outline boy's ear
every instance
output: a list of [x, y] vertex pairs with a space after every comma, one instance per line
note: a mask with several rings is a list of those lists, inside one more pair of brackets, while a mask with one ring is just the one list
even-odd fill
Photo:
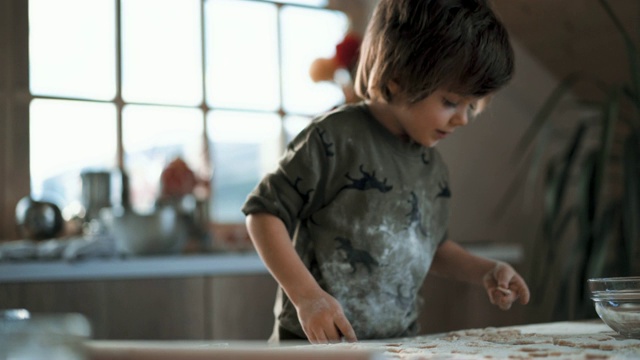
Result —
[[400, 93], [400, 87], [395, 81], [391, 80], [388, 84], [388, 88], [391, 94], [394, 96]]
[[395, 102], [402, 101], [403, 96], [401, 87], [398, 83], [392, 80], [387, 83], [386, 89], [387, 89], [389, 93], [389, 97], [388, 102]]

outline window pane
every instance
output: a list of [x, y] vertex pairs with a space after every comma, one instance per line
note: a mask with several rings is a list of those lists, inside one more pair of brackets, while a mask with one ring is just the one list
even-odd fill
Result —
[[74, 201], [79, 201], [81, 192], [80, 173], [83, 169], [114, 169], [116, 165], [116, 110], [113, 104], [72, 101], [35, 99], [30, 103], [30, 165], [32, 188], [32, 195], [37, 198], [46, 198], [64, 207]]
[[115, 56], [115, 0], [94, 0], [90, 1], [80, 0], [29, 0], [29, 33], [30, 89], [33, 94], [55, 96], [107, 100], [113, 99], [116, 93]]
[[279, 82], [277, 28], [277, 10], [275, 5], [266, 3], [235, 0], [208, 0], [206, 4], [206, 23], [207, 93], [207, 102], [212, 106], [228, 108], [274, 111], [279, 108]]
[[163, 103], [183, 105], [198, 105], [202, 100], [200, 6], [199, 0], [122, 0], [122, 27], [123, 97], [126, 101], [133, 102]]
[[177, 157], [182, 157], [192, 170], [196, 171], [199, 164], [203, 133], [203, 116], [201, 110], [192, 108], [178, 108], [154, 106], [128, 105], [123, 110], [123, 144], [125, 152], [125, 168], [129, 175], [130, 199], [133, 207], [140, 212], [145, 212], [152, 209], [159, 194], [160, 176], [162, 171], [166, 165]]
[[289, 142], [295, 138], [303, 129], [311, 123], [311, 118], [307, 117], [297, 116], [287, 116], [284, 120], [284, 126], [286, 137], [286, 141]]
[[279, 3], [296, 4], [308, 6], [323, 7], [327, 6], [328, 2], [328, 0], [266, 0]]
[[280, 141], [281, 130], [280, 125], [281, 121], [279, 115], [273, 114], [221, 111], [213, 111], [207, 118], [207, 131], [212, 143], [211, 147], [213, 154], [214, 175], [213, 182], [213, 199], [211, 211], [214, 220], [220, 222], [244, 222], [244, 217], [241, 208], [247, 196], [266, 172], [274, 169], [282, 152]]
[[348, 19], [345, 14], [337, 11], [318, 10], [288, 6], [283, 8], [281, 13], [282, 29], [283, 63], [283, 104], [285, 111], [310, 115], [325, 111], [344, 101], [344, 95], [338, 86], [326, 82], [314, 83], [309, 76], [309, 69], [312, 62], [318, 58], [333, 58], [336, 45], [341, 42], [348, 28]]

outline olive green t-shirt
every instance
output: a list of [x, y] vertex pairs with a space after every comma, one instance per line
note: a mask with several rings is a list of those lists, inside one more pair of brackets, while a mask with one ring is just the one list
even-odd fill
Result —
[[[408, 336], [415, 333], [420, 300], [418, 293], [429, 269], [436, 249], [446, 236], [450, 193], [447, 168], [437, 150], [405, 141], [392, 134], [373, 117], [364, 103], [340, 107], [316, 119], [290, 143], [276, 170], [266, 176], [249, 196], [242, 209], [245, 214], [267, 212], [279, 217], [288, 229], [297, 252], [320, 286], [340, 302], [359, 339], [375, 339]], [[295, 309], [280, 288], [276, 304], [277, 325], [304, 338]]]

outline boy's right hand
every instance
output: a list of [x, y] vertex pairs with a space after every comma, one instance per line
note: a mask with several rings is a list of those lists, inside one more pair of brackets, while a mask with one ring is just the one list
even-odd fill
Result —
[[357, 341], [355, 333], [350, 323], [346, 317], [339, 302], [334, 297], [323, 291], [316, 296], [303, 299], [296, 304], [296, 308], [299, 320], [308, 339], [312, 344], [341, 342], [343, 339], [350, 342]]

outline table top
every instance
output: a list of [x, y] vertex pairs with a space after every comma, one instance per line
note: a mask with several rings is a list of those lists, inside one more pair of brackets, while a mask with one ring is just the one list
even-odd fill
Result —
[[376, 341], [353, 344], [339, 344], [340, 347], [350, 347], [376, 351], [391, 359], [535, 359], [543, 358], [552, 359], [640, 359], [640, 339], [627, 339], [619, 335], [598, 319], [594, 321], [560, 322], [497, 328], [472, 329], [456, 331], [446, 333], [385, 341]]
[[122, 258], [118, 257], [108, 258], [96, 258], [71, 262], [58, 260], [47, 261], [0, 262], [0, 283], [22, 282], [68, 281], [112, 279], [147, 278], [230, 275], [257, 274], [268, 274], [267, 270], [257, 253], [252, 252], [234, 252], [204, 254], [161, 256], [146, 256]]
[[252, 360], [289, 359], [407, 359], [415, 360], [422, 359], [537, 359], [541, 358], [552, 359], [640, 359], [640, 339], [627, 339], [618, 335], [601, 321], [560, 322], [497, 328], [471, 329], [407, 338], [322, 345], [314, 345], [298, 343], [284, 343], [278, 346], [269, 346], [265, 343], [249, 342], [236, 343], [232, 342], [226, 343], [207, 341], [92, 341], [88, 343], [91, 360], [135, 360], [179, 358], [187, 360], [204, 359]]

